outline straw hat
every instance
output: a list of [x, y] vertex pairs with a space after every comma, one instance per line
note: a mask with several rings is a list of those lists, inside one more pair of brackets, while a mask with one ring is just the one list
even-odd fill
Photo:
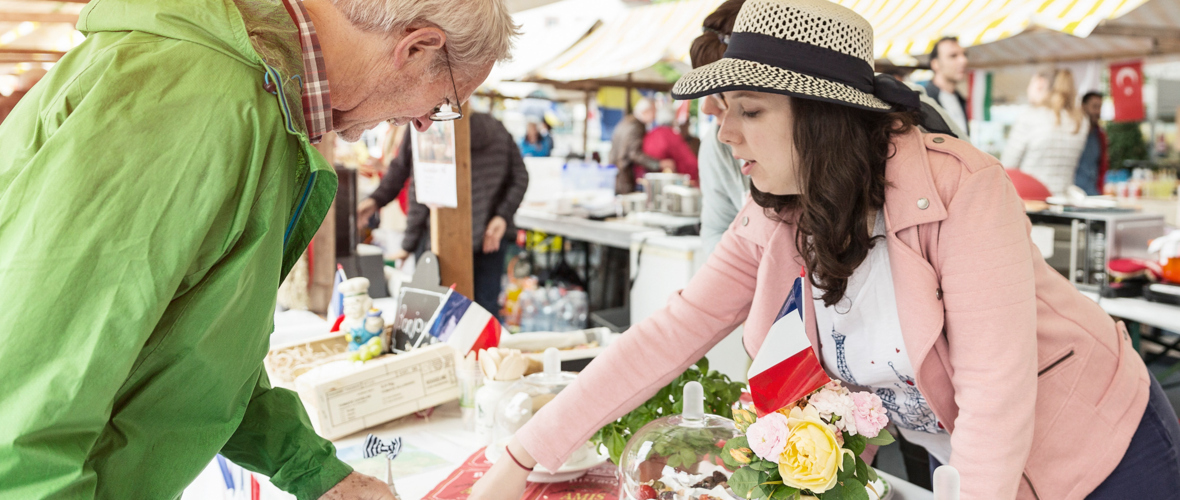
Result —
[[874, 75], [873, 29], [866, 20], [851, 10], [826, 0], [748, 0], [740, 10], [723, 59], [690, 71], [677, 81], [671, 93], [677, 99], [691, 99], [726, 91], [745, 90], [774, 93], [835, 103], [880, 112], [902, 109], [918, 109], [920, 101], [917, 93], [888, 75]]

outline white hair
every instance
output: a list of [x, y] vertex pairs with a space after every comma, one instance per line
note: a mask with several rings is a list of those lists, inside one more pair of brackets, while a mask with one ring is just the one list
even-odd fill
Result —
[[651, 100], [644, 98], [640, 98], [635, 104], [633, 108], [633, 116], [640, 117], [654, 106]]
[[[519, 27], [513, 21], [504, 0], [330, 0], [356, 26], [369, 31], [396, 32], [429, 26], [440, 28], [447, 36], [445, 46], [454, 72], [469, 76], [489, 63], [509, 60], [513, 39], [520, 34]], [[439, 68], [444, 61], [441, 55], [434, 65]]]

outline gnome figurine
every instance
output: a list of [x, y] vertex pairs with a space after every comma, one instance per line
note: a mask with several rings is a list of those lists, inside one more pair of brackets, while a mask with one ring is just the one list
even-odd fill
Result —
[[[340, 283], [337, 288], [343, 297], [343, 309], [344, 317], [338, 329], [349, 337], [351, 343], [352, 331], [363, 329], [366, 314], [372, 307], [372, 300], [367, 294], [370, 283], [368, 279], [361, 277], [346, 280]], [[356, 349], [350, 346], [351, 351]], [[363, 342], [355, 344], [359, 346]]]
[[372, 307], [367, 314], [361, 327], [351, 329], [347, 335], [350, 341], [349, 350], [354, 352], [352, 358], [358, 361], [364, 361], [378, 357], [383, 352], [383, 343], [380, 335], [384, 329], [384, 321], [381, 315], [381, 311]]

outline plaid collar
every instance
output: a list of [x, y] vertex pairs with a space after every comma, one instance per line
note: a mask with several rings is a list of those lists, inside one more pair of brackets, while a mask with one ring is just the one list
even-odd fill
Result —
[[302, 76], [302, 104], [310, 143], [319, 143], [323, 135], [332, 130], [332, 111], [329, 95], [329, 88], [325, 64], [321, 48], [315, 28], [301, 0], [284, 0], [284, 4], [298, 28], [302, 54], [304, 72]]

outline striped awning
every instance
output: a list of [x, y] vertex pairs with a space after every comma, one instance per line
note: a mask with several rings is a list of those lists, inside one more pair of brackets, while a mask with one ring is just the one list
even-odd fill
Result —
[[963, 46], [972, 46], [994, 42], [1019, 34], [1035, 26], [1058, 32], [1083, 37], [1088, 36], [1101, 21], [1117, 18], [1143, 4], [1149, 0], [861, 0], [833, 0], [863, 15], [874, 26], [876, 41], [875, 54], [878, 59], [889, 59], [899, 63], [912, 61], [913, 56], [928, 53], [936, 42], [944, 36], [957, 36]]
[[1084, 38], [1045, 29], [1029, 29], [1019, 35], [974, 47], [969, 52], [971, 66], [975, 68], [1102, 59], [1109, 60], [1180, 53], [1180, 0], [1152, 0], [1119, 17], [1102, 22]]
[[[914, 64], [917, 56], [928, 53], [936, 42], [944, 36], [956, 36], [964, 46], [975, 46], [999, 41], [1027, 31], [1047, 31], [1082, 37], [1089, 36], [1101, 22], [1121, 17], [1149, 0], [832, 0], [861, 14], [873, 25], [875, 33], [875, 54], [878, 59], [889, 59], [899, 64]], [[691, 41], [700, 34], [702, 20], [719, 4], [721, 0], [682, 0], [632, 8], [609, 20], [578, 43], [532, 73], [532, 78], [565, 82], [583, 80], [616, 78], [622, 75], [652, 74], [647, 69], [661, 61], [687, 63]], [[1120, 45], [1134, 44], [1123, 40]]]
[[684, 0], [647, 5], [629, 9], [608, 21], [556, 58], [536, 70], [532, 76], [541, 79], [566, 82], [584, 80], [602, 79], [643, 72], [659, 62], [687, 63], [692, 40], [700, 35], [703, 19], [720, 4], [722, 0]]

